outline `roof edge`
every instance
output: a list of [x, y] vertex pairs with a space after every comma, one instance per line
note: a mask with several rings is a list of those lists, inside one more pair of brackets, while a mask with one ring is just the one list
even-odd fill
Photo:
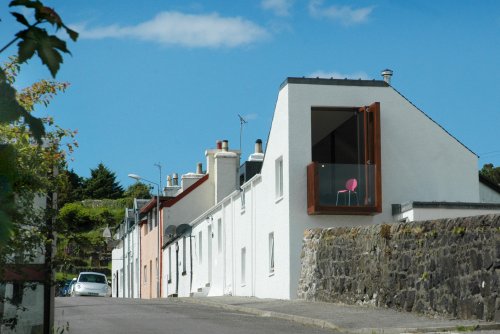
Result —
[[444, 209], [490, 209], [492, 210], [496, 209], [500, 209], [500, 203], [490, 203], [468, 202], [452, 202], [436, 201], [434, 202], [416, 201], [399, 204], [392, 204], [392, 214], [394, 215], [406, 212], [416, 208], [424, 209], [422, 208], [435, 209], [441, 208]]
[[301, 84], [324, 85], [354, 86], [371, 87], [389, 87], [390, 85], [386, 82], [382, 80], [377, 80], [373, 79], [371, 80], [355, 79], [351, 79], [321, 78], [291, 77], [287, 77], [280, 86], [280, 90], [288, 84]]

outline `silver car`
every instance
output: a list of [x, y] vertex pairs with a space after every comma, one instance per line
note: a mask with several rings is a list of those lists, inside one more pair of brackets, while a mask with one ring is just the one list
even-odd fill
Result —
[[108, 285], [106, 277], [104, 274], [93, 272], [81, 272], [79, 275], [77, 280], [73, 287], [72, 294], [74, 296], [101, 296], [103, 297], [107, 296], [108, 290]]

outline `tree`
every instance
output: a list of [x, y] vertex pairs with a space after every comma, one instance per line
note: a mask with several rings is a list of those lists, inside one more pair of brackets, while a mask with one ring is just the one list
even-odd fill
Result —
[[59, 194], [58, 203], [59, 207], [63, 207], [67, 203], [69, 203], [84, 200], [84, 178], [81, 177], [76, 173], [72, 170], [64, 170], [63, 173], [66, 178], [65, 187], [61, 189], [61, 191]]
[[[9, 3], [9, 7], [22, 7], [34, 10], [35, 23], [30, 23], [24, 15], [18, 12], [10, 12], [19, 23], [23, 25], [23, 29], [17, 33], [13, 39], [0, 49], [0, 55], [18, 40], [18, 53], [19, 63], [11, 65], [16, 69], [20, 63], [24, 63], [36, 54], [49, 69], [54, 79], [63, 60], [60, 52], [69, 53], [65, 42], [55, 35], [51, 35], [40, 26], [49, 24], [57, 30], [63, 28], [73, 41], [77, 40], [79, 34], [68, 28], [62, 21], [59, 15], [52, 9], [43, 5], [41, 1], [23, 0], [14, 0]], [[19, 101], [17, 92], [12, 85], [14, 80], [8, 74], [9, 67], [2, 67], [0, 71], [0, 124], [12, 124], [16, 122], [22, 123], [24, 127], [29, 127], [30, 131], [25, 133], [41, 145], [45, 132], [44, 121], [33, 116], [29, 110]], [[0, 249], [5, 241], [9, 239], [13, 220], [16, 213], [13, 192], [14, 188], [16, 159], [16, 151], [11, 144], [3, 141], [0, 144], [0, 230]]]
[[136, 182], [128, 187], [124, 194], [125, 197], [132, 198], [136, 198], [149, 199], [152, 197], [150, 191], [150, 186], [147, 185], [141, 182]]
[[490, 164], [485, 164], [479, 173], [483, 176], [488, 179], [492, 182], [500, 186], [500, 166], [494, 167], [493, 163], [488, 163]]
[[[49, 195], [59, 192], [66, 182], [64, 175], [56, 172], [66, 168], [66, 154], [72, 151], [76, 144], [73, 139], [74, 132], [60, 128], [56, 125], [51, 117], [41, 119], [44, 126], [47, 130], [43, 138], [43, 145], [39, 145], [33, 136], [30, 128], [23, 122], [15, 121], [9, 124], [0, 123], [0, 141], [4, 146], [0, 152], [10, 151], [6, 160], [1, 159], [0, 179], [3, 189], [0, 193], [7, 200], [1, 202], [3, 216], [1, 223], [3, 236], [8, 242], [0, 245], [0, 282], [4, 273], [4, 268], [14, 260], [15, 264], [20, 265], [31, 263], [37, 257], [44, 253], [47, 268], [52, 268], [52, 258], [50, 254], [52, 248], [55, 214], [54, 197]], [[35, 106], [41, 104], [47, 106], [56, 94], [65, 90], [69, 84], [45, 80], [41, 80], [26, 88], [16, 94], [17, 103], [30, 113], [34, 111]], [[19, 69], [17, 59], [13, 58], [2, 70], [8, 81], [14, 83]], [[17, 315], [7, 318], [1, 311], [0, 316], [0, 324], [15, 328]], [[0, 298], [0, 304], [5, 302], [18, 307], [21, 301], [9, 300], [2, 294]], [[5, 174], [10, 176], [8, 181], [2, 178]], [[51, 276], [47, 276], [47, 285], [51, 281]], [[46, 207], [37, 203], [47, 203]], [[23, 288], [25, 283], [19, 283]], [[3, 223], [9, 221], [9, 225]]]
[[123, 197], [123, 188], [117, 183], [115, 173], [111, 171], [101, 163], [95, 169], [91, 169], [91, 177], [85, 181], [84, 190], [85, 195], [87, 198], [98, 199], [115, 199]]

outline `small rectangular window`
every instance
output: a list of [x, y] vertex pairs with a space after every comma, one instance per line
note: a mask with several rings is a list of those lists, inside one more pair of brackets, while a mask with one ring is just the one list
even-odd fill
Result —
[[275, 265], [274, 256], [274, 232], [271, 232], [269, 235], [269, 271], [270, 273], [274, 273], [274, 263]]
[[202, 231], [199, 232], [198, 243], [199, 249], [198, 254], [199, 262], [201, 265], [202, 261], [202, 249], [203, 251], [202, 242]]
[[147, 265], [145, 265], [144, 268], [144, 276], [143, 274], [144, 278], [144, 283], [147, 283]]
[[219, 218], [217, 224], [217, 235], [218, 251], [219, 255], [222, 251], [222, 220], [223, 219]]
[[245, 191], [243, 188], [240, 193], [241, 206], [240, 208], [243, 213], [245, 210]]
[[283, 157], [281, 157], [276, 160], [275, 165], [275, 195], [276, 199], [279, 199], [283, 197]]
[[183, 237], [183, 245], [182, 249], [183, 253], [182, 258], [182, 265], [183, 267], [182, 274], [186, 274], [186, 237]]
[[148, 213], [148, 231], [151, 231], [153, 227], [153, 222], [152, 224], [153, 218], [153, 216], [151, 211], [149, 212]]
[[246, 282], [246, 249], [244, 246], [241, 250], [241, 283], [243, 286]]
[[167, 279], [168, 283], [171, 283], [172, 273], [172, 249], [170, 246], [168, 249], [168, 275]]

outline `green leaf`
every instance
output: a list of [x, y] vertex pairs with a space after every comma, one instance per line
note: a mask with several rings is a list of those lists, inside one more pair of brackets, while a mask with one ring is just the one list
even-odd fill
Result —
[[11, 14], [15, 17], [18, 22], [26, 26], [28, 26], [30, 25], [25, 16], [19, 13], [15, 12], [11, 12]]
[[37, 51], [40, 58], [43, 64], [47, 65], [53, 77], [55, 77], [60, 67], [60, 65], [63, 61], [61, 54], [52, 46], [50, 42], [41, 44]]
[[21, 40], [18, 44], [18, 59], [19, 63], [23, 63], [30, 59], [34, 54], [36, 50], [37, 46], [37, 43], [35, 39], [28, 37], [29, 31], [26, 30], [19, 32], [16, 36], [22, 39]]
[[43, 7], [43, 5], [40, 1], [22, 0], [14, 0], [9, 3], [9, 7], [18, 6], [23, 6], [27, 8], [41, 9], [39, 8]]
[[19, 51], [19, 61], [24, 62], [32, 57], [35, 51], [36, 51], [42, 62], [44, 64], [48, 67], [53, 77], [55, 77], [63, 60], [61, 55], [58, 50], [70, 54], [70, 52], [66, 46], [66, 42], [53, 35], [48, 35], [45, 29], [41, 29], [36, 27], [31, 27], [23, 31], [19, 32], [16, 36], [20, 38], [21, 42], [18, 43]]

